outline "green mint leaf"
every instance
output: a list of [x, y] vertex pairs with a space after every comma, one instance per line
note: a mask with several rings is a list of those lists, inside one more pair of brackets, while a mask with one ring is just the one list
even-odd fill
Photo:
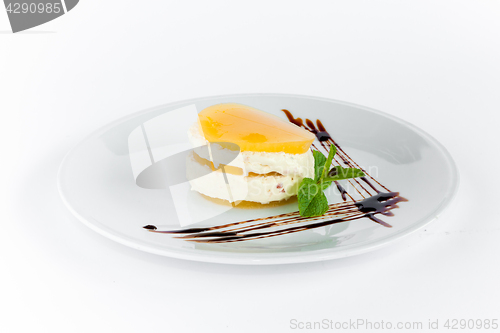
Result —
[[323, 191], [327, 189], [332, 183], [332, 181], [326, 181], [323, 179], [320, 184], [321, 184], [321, 187]]
[[366, 175], [359, 169], [353, 168], [343, 168], [339, 166], [336, 166], [331, 169], [323, 180], [324, 182], [329, 181], [334, 181], [353, 178], [362, 177]]
[[331, 165], [333, 160], [333, 158], [336, 153], [336, 148], [334, 144], [331, 144], [329, 153], [324, 166], [320, 180], [320, 181], [326, 176]]
[[317, 182], [319, 181], [321, 176], [323, 172], [326, 161], [326, 157], [320, 152], [315, 150], [313, 151], [314, 163], [314, 171], [315, 169], [314, 181]]
[[314, 163], [314, 179], [309, 178], [305, 178], [301, 181], [297, 195], [300, 215], [304, 217], [311, 217], [320, 216], [326, 213], [329, 208], [328, 201], [323, 191], [327, 189], [334, 181], [351, 178], [362, 177], [365, 175], [360, 169], [350, 168], [343, 168], [340, 166], [336, 166], [329, 170], [336, 152], [336, 147], [332, 144], [327, 158], [318, 151], [313, 151]]
[[322, 189], [325, 190], [331, 185], [332, 181], [322, 181], [322, 178], [326, 176], [328, 169], [332, 162], [334, 156], [336, 152], [336, 147], [332, 144], [330, 148], [330, 151], [327, 159], [321, 152], [317, 151], [313, 151], [314, 160], [315, 164], [314, 166], [315, 172], [314, 181], [321, 184]]
[[329, 208], [328, 201], [324, 193], [323, 192], [319, 192], [313, 199], [307, 208], [302, 212], [302, 216], [307, 217], [312, 217], [324, 215], [328, 210]]
[[318, 185], [314, 179], [308, 178], [304, 178], [301, 182], [299, 187], [298, 194], [298, 198], [299, 212], [301, 216], [305, 217], [309, 217], [320, 216], [326, 213], [329, 207], [327, 199], [323, 191], [322, 186]]

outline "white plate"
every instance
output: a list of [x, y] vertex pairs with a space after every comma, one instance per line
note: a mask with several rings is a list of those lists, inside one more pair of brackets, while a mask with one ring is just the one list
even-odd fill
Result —
[[[279, 264], [317, 261], [345, 257], [377, 249], [417, 230], [436, 218], [451, 201], [458, 189], [458, 172], [452, 158], [443, 146], [425, 132], [402, 120], [384, 113], [361, 106], [329, 99], [305, 96], [274, 94], [251, 94], [247, 95], [232, 95], [192, 99], [149, 109], [118, 120], [92, 134], [68, 153], [60, 167], [58, 185], [62, 199], [73, 214], [93, 230], [120, 243], [146, 252], [178, 258], [210, 262], [238, 264]], [[410, 201], [400, 203], [400, 208], [393, 210], [395, 217], [383, 217], [393, 228], [386, 228], [366, 218], [302, 232], [260, 240], [219, 244], [200, 244], [174, 239], [171, 235], [152, 233], [142, 228], [146, 224], [161, 225], [174, 229], [179, 227], [172, 224], [175, 212], [169, 190], [143, 188], [137, 185], [132, 171], [128, 143], [129, 134], [149, 120], [184, 106], [195, 105], [199, 111], [208, 106], [227, 102], [246, 104], [285, 118], [280, 109], [288, 109], [297, 117], [321, 120], [332, 136], [352, 158], [392, 191], [397, 191]], [[232, 209], [215, 218], [220, 223], [245, 220], [259, 216], [273, 215], [296, 210], [296, 203], [278, 207], [254, 210]], [[198, 202], [200, 212], [210, 210], [216, 204], [206, 200]], [[339, 195], [328, 197], [331, 202], [340, 200]], [[183, 134], [188, 128], [179, 128]]]

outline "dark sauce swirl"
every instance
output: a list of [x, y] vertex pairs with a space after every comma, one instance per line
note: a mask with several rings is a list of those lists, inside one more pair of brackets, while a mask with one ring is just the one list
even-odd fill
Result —
[[[407, 199], [400, 197], [398, 192], [392, 192], [371, 176], [349, 157], [345, 152], [333, 139], [319, 119], [316, 120], [316, 124], [309, 119], [295, 118], [290, 111], [283, 109], [283, 111], [290, 122], [314, 134], [322, 146], [328, 151], [330, 146], [325, 143], [333, 144], [337, 149], [337, 155], [346, 167], [356, 167], [362, 170], [367, 175], [359, 178], [376, 194], [370, 194], [372, 193], [356, 181], [369, 196], [361, 201], [354, 201], [356, 206], [360, 212], [365, 213], [365, 216], [378, 223], [390, 228], [390, 225], [376, 217], [375, 214], [381, 214], [387, 216], [391, 216], [395, 215], [390, 210], [398, 207], [396, 204], [403, 201], [407, 201]], [[337, 188], [341, 195], [343, 200], [346, 201], [346, 195], [347, 191], [337, 182], [335, 182]], [[372, 180], [383, 189], [388, 192], [381, 192], [368, 178]]]

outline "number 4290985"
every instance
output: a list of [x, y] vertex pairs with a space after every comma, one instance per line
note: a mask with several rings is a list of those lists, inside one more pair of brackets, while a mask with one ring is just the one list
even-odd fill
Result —
[[61, 7], [61, 3], [9, 3], [7, 7], [6, 6], [6, 11], [11, 14], [40, 13], [46, 13], [48, 14], [53, 13], [57, 14], [61, 12], [62, 8]]
[[456, 319], [449, 319], [445, 321], [444, 327], [448, 329], [498, 329], [498, 319], [476, 319], [478, 320], [470, 319], [469, 320], [463, 319], [460, 320]]

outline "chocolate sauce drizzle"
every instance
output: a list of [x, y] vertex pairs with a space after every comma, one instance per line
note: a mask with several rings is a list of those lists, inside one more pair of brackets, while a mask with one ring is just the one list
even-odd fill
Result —
[[341, 196], [344, 202], [345, 201], [347, 200], [346, 195], [347, 191], [340, 185], [338, 181], [333, 182], [336, 184], [338, 190], [341, 194]]
[[[287, 110], [282, 110], [290, 122], [309, 131], [315, 135], [321, 146], [328, 155], [331, 143], [338, 149], [333, 162], [347, 167], [360, 169], [366, 174], [359, 178], [365, 185], [364, 187], [357, 179], [349, 179], [348, 181], [364, 200], [357, 201], [335, 180], [335, 184], [344, 202], [329, 205], [329, 209], [324, 215], [315, 217], [303, 217], [297, 212], [283, 214], [237, 222], [212, 227], [194, 228], [175, 230], [159, 230], [155, 225], [147, 225], [142, 227], [150, 232], [181, 235], [174, 238], [179, 238], [194, 242], [205, 243], [226, 243], [265, 238], [298, 232], [344, 222], [360, 219], [365, 217], [383, 226], [388, 227], [393, 227], [375, 215], [394, 216], [392, 210], [398, 207], [397, 203], [407, 201], [396, 192], [392, 192], [361, 168], [333, 139], [325, 128], [320, 120], [316, 120], [316, 125], [309, 119], [296, 118]], [[387, 192], [381, 192], [371, 181], [375, 183]], [[269, 228], [282, 228], [270, 231], [261, 231]], [[319, 150], [313, 143], [313, 149]], [[301, 224], [296, 226], [287, 227], [294, 224]], [[355, 183], [361, 188], [359, 189], [354, 185]]]

